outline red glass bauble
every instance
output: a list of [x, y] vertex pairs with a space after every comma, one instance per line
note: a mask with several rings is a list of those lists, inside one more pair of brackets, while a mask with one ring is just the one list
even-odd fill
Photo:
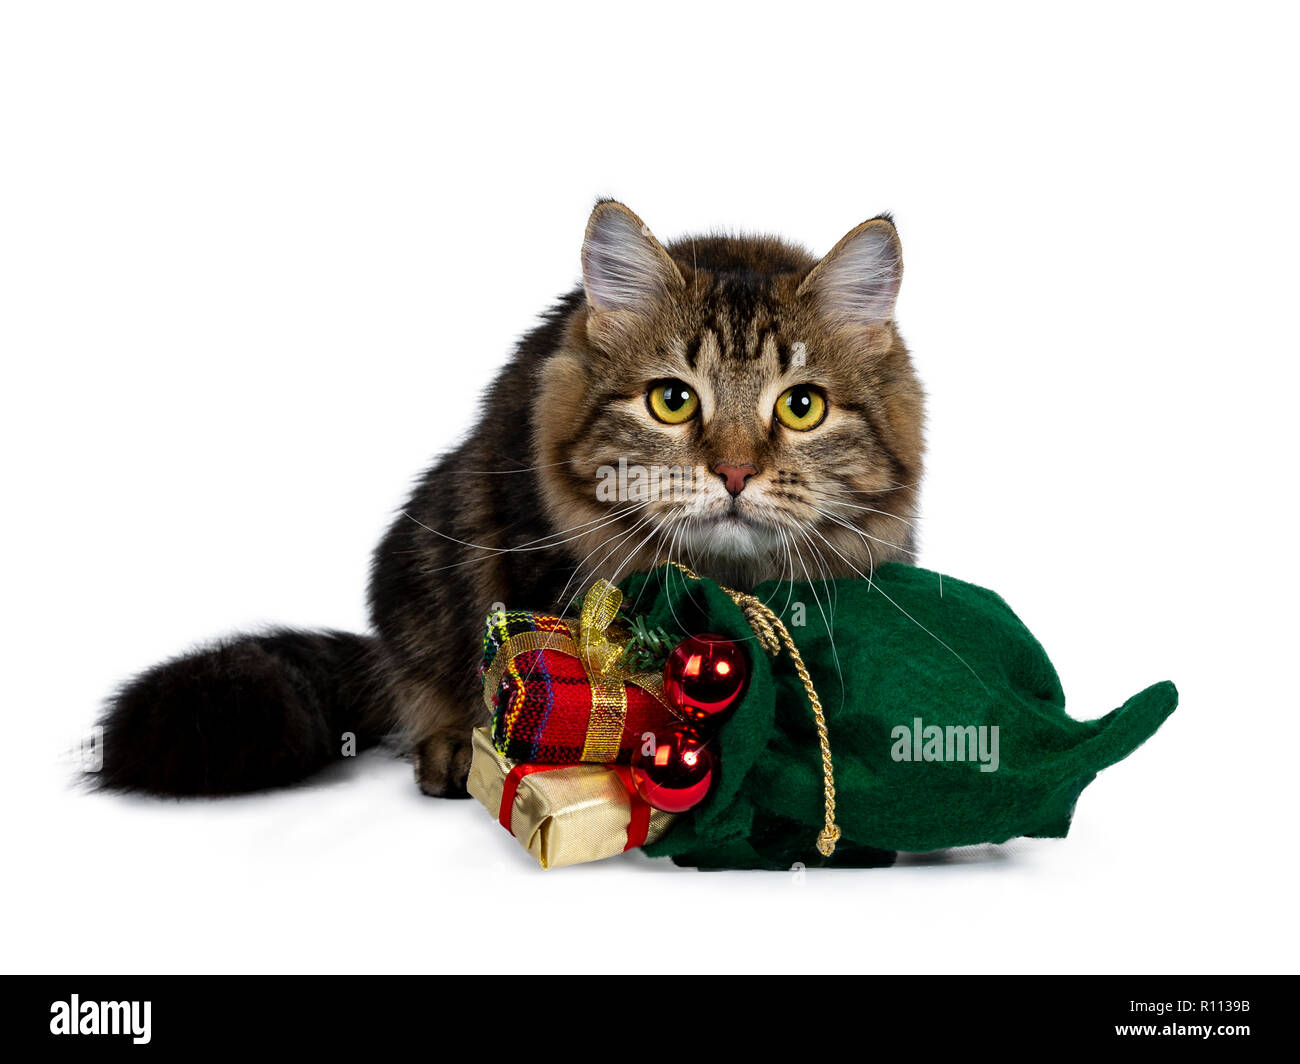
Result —
[[735, 642], [713, 633], [687, 637], [670, 652], [664, 667], [664, 688], [669, 704], [697, 723], [719, 723], [734, 707], [744, 688], [748, 673], [747, 661], [743, 651]]
[[714, 771], [714, 755], [704, 741], [693, 729], [680, 728], [661, 735], [634, 752], [630, 768], [634, 786], [643, 799], [656, 809], [674, 813], [684, 812], [699, 803], [707, 794], [712, 783]]

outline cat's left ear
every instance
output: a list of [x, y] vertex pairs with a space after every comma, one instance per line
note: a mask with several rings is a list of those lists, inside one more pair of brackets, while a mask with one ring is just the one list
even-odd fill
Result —
[[597, 314], [645, 314], [685, 285], [680, 272], [666, 251], [636, 214], [617, 201], [607, 200], [597, 204], [589, 219], [582, 249], [583, 280], [589, 307]]
[[892, 221], [886, 217], [877, 217], [861, 224], [844, 236], [807, 276], [797, 291], [797, 296], [815, 299], [820, 311], [839, 325], [864, 326], [892, 321], [902, 274], [901, 244]]

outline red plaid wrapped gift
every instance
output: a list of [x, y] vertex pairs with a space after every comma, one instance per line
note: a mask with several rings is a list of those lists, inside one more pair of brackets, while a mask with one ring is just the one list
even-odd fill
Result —
[[656, 733], [682, 724], [663, 696], [662, 678], [659, 674], [631, 672], [618, 667], [621, 633], [613, 621], [622, 597], [616, 586], [599, 581], [586, 596], [580, 621], [524, 611], [497, 611], [488, 616], [482, 666], [483, 698], [493, 717], [492, 745], [504, 758], [529, 764], [627, 763], [647, 732]]

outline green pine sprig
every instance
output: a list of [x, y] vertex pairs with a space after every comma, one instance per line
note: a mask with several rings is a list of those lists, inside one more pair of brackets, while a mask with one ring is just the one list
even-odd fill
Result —
[[620, 668], [638, 672], [656, 672], [662, 670], [669, 654], [677, 643], [659, 626], [651, 627], [643, 614], [631, 619], [620, 614], [618, 618], [630, 632], [630, 637], [617, 663]]

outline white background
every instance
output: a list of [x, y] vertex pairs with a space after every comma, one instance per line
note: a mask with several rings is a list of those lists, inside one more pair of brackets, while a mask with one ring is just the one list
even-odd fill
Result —
[[[6, 4], [0, 15], [0, 347], [3, 354], [3, 960], [7, 970], [72, 971], [762, 970], [999, 971], [1276, 971], [1296, 968], [1295, 429], [1297, 192], [1293, 19], [1282, 5], [866, 5], [457, 5], [224, 3]], [[898, 316], [931, 396], [922, 564], [1000, 590], [1054, 655], [1075, 717], [1098, 717], [1153, 680], [1175, 679], [1183, 705], [1154, 739], [1084, 792], [1069, 840], [993, 847], [871, 872], [703, 874], [634, 856], [543, 874], [476, 803], [422, 799], [405, 764], [372, 754], [303, 789], [213, 804], [82, 796], [61, 753], [93, 721], [104, 694], [134, 671], [217, 633], [266, 622], [361, 628], [369, 553], [417, 472], [473, 422], [479, 392], [541, 309], [576, 281], [581, 231], [596, 195], [622, 198], [664, 238], [715, 227], [779, 232], [822, 252], [863, 217], [895, 211], [907, 263]], [[693, 914], [703, 951], [657, 954], [647, 933]], [[523, 927], [550, 927], [545, 949], [510, 949]]]

